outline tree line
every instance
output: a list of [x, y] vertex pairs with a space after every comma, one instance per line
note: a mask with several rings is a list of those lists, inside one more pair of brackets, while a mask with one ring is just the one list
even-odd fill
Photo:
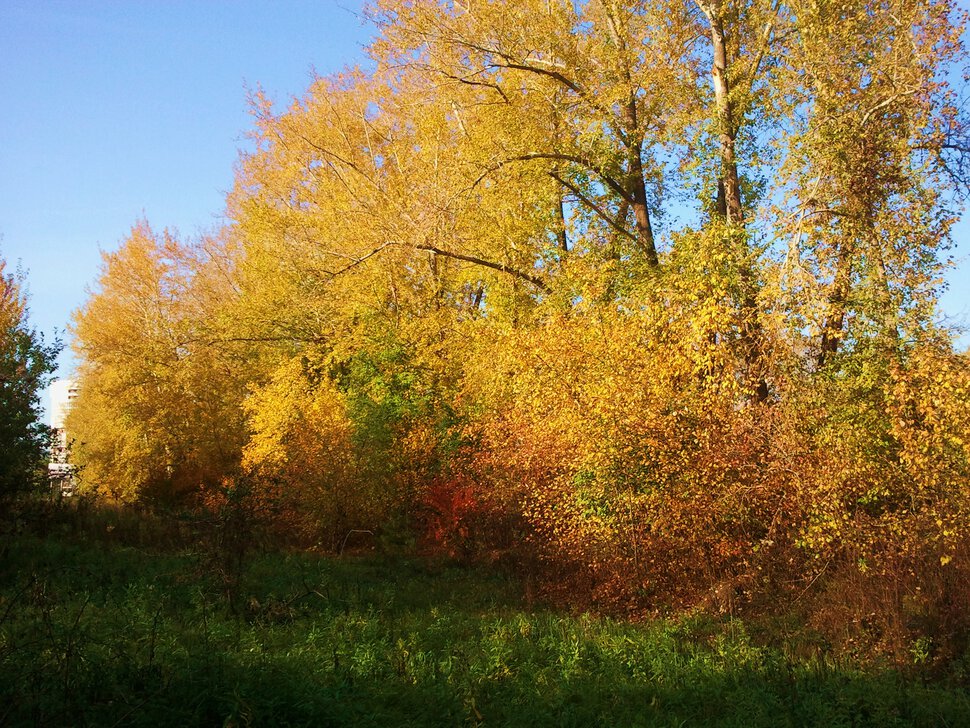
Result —
[[970, 144], [956, 76], [964, 63], [963, 14], [951, 0], [516, 0], [380, 0], [368, 10], [377, 30], [367, 67], [315, 79], [304, 96], [281, 108], [256, 93], [252, 150], [241, 154], [221, 229], [191, 240], [138, 221], [119, 251], [106, 254], [97, 287], [73, 320], [80, 395], [67, 420], [84, 491], [141, 507], [235, 508], [285, 540], [337, 550], [353, 530], [457, 556], [528, 563], [549, 595], [624, 613], [712, 605], [729, 611], [796, 605], [813, 619], [850, 623], [876, 613], [875, 640], [932, 632], [944, 645], [967, 626], [970, 447], [970, 366], [939, 319], [937, 298], [967, 181]]

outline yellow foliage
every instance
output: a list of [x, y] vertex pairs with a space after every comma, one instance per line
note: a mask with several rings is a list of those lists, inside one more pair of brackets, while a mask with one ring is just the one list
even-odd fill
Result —
[[768, 604], [857, 577], [912, 586], [941, 568], [939, 604], [946, 604], [949, 573], [967, 574], [970, 373], [933, 324], [939, 252], [950, 234], [951, 140], [967, 132], [943, 75], [959, 51], [959, 24], [946, 3], [887, 0], [886, 13], [844, 4], [751, 0], [741, 3], [380, 0], [373, 67], [315, 80], [304, 96], [281, 110], [256, 97], [255, 148], [243, 156], [227, 205], [230, 224], [216, 236], [190, 245], [138, 224], [121, 250], [106, 257], [100, 287], [75, 318], [82, 396], [71, 416], [84, 483], [121, 499], [186, 498], [236, 482], [253, 483], [253, 497], [286, 528], [299, 527], [306, 540], [336, 546], [350, 529], [416, 532], [453, 555], [513, 549], [545, 558], [552, 580], [614, 609], [700, 604], [727, 590]]

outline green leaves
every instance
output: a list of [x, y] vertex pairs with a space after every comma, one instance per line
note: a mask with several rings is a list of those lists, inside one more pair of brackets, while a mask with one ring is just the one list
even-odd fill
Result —
[[30, 326], [25, 298], [21, 290], [21, 280], [6, 272], [6, 262], [0, 259], [0, 503], [25, 492], [38, 489], [47, 484], [46, 464], [49, 459], [50, 429], [40, 421], [40, 397], [56, 367], [56, 358], [60, 350], [60, 343], [45, 344], [43, 336]]

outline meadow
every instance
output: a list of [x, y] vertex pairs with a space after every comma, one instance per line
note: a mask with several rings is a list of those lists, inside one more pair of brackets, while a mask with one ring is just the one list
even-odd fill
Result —
[[786, 639], [784, 624], [762, 625], [697, 613], [633, 623], [590, 614], [562, 612], [525, 599], [520, 582], [510, 574], [444, 562], [375, 553], [328, 556], [267, 551], [248, 558], [230, 578], [205, 547], [160, 548], [134, 544], [109, 526], [81, 531], [63, 524], [6, 534], [0, 566], [0, 725], [296, 725], [827, 726], [964, 726], [970, 714], [970, 698], [964, 688], [964, 661], [954, 661], [943, 675], [921, 671], [916, 654], [912, 665], [886, 665], [835, 655], [803, 631]]

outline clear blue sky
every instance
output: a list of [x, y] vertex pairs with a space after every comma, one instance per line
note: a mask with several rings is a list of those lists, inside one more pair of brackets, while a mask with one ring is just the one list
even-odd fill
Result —
[[[246, 147], [245, 132], [251, 127], [246, 89], [260, 86], [278, 102], [304, 93], [315, 71], [324, 75], [364, 60], [362, 50], [373, 30], [360, 19], [361, 0], [252, 1], [208, 0], [75, 0], [0, 0], [0, 254], [12, 264], [19, 262], [28, 274], [32, 323], [47, 335], [64, 328], [97, 276], [101, 250], [114, 250], [137, 219], [145, 216], [156, 228], [171, 227], [188, 236], [217, 226], [239, 149]], [[961, 323], [970, 321], [970, 225], [965, 221], [958, 227], [956, 257], [964, 262], [950, 274], [950, 288], [943, 298], [944, 313]], [[64, 354], [61, 375], [72, 365]]]
[[[169, 226], [188, 236], [218, 225], [239, 149], [248, 145], [244, 135], [252, 126], [246, 91], [261, 86], [272, 99], [284, 102], [306, 90], [314, 73], [327, 74], [365, 60], [362, 50], [373, 30], [360, 19], [361, 0], [250, 1], [212, 0], [0, 0], [0, 253], [12, 266], [19, 262], [27, 273], [32, 324], [49, 336], [65, 327], [98, 275], [101, 250], [115, 250], [136, 220], [144, 216], [158, 229]], [[67, 352], [61, 356], [62, 376], [73, 364]]]

